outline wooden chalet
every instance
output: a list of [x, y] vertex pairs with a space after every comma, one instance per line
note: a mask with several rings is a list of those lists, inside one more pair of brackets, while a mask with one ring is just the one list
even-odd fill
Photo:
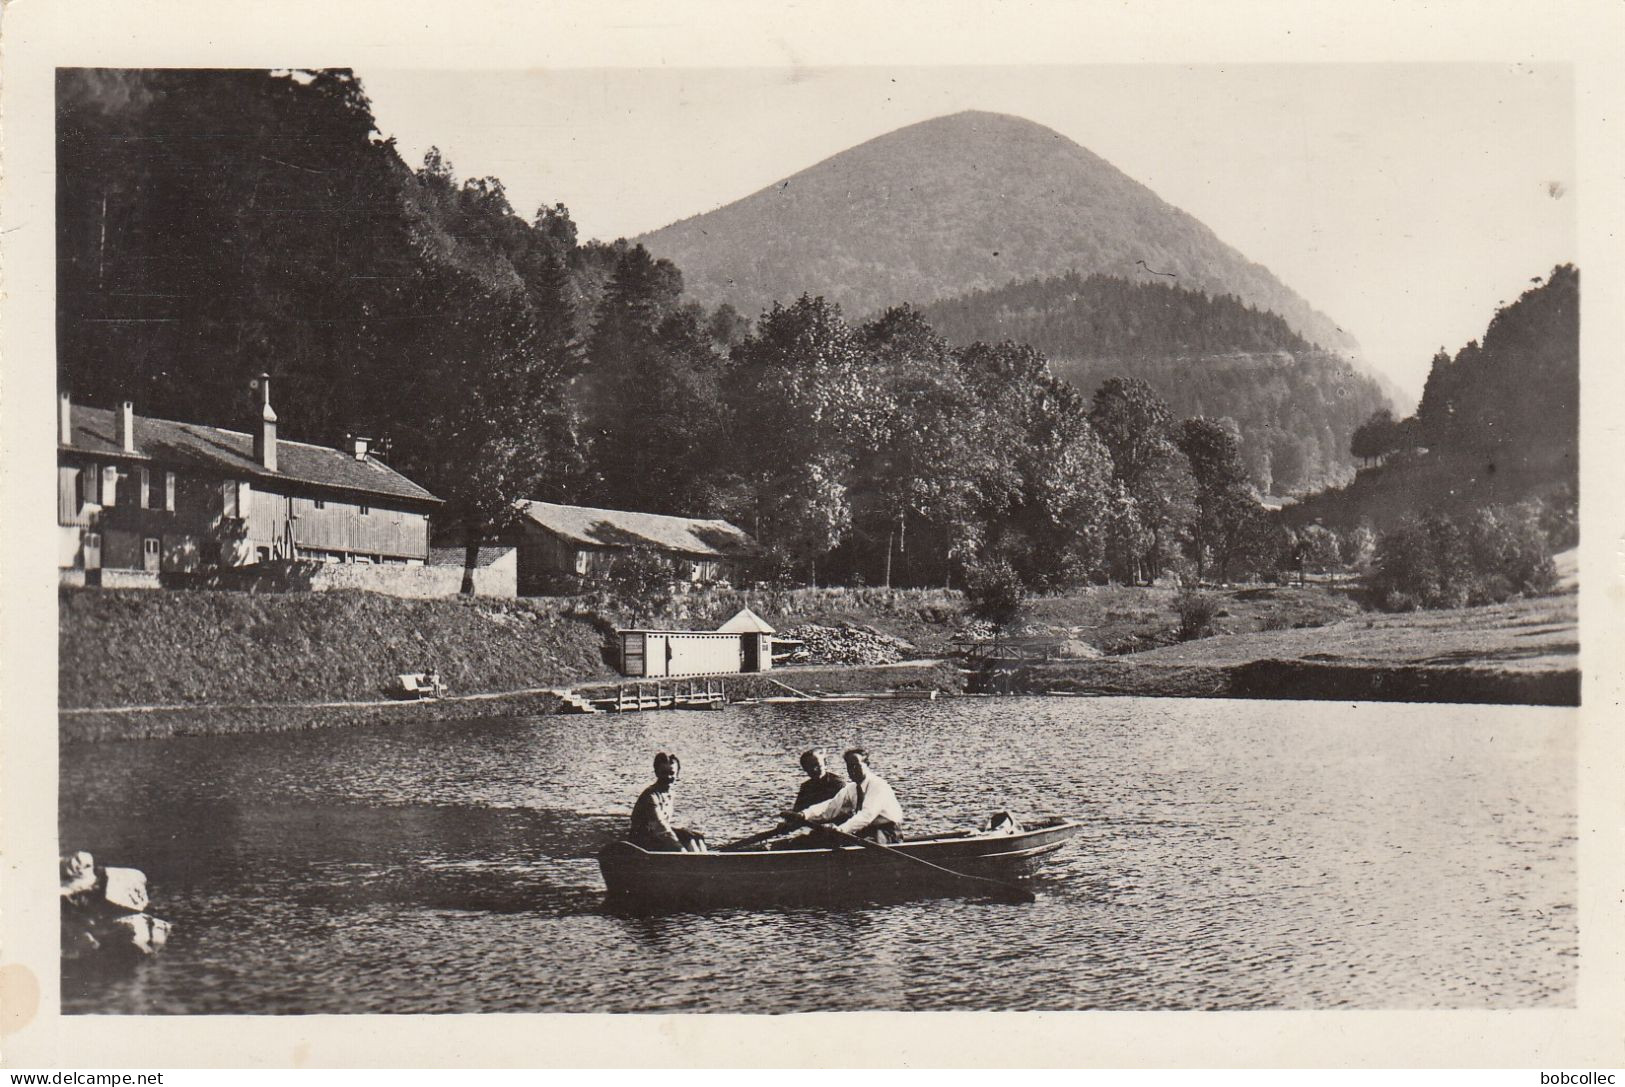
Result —
[[59, 563], [65, 582], [96, 584], [157, 585], [161, 575], [293, 558], [333, 563], [423, 565], [428, 553], [430, 515], [442, 501], [369, 453], [367, 439], [352, 438], [340, 449], [278, 439], [268, 377], [262, 377], [260, 419], [252, 434], [137, 415], [128, 400], [116, 411], [73, 405], [67, 392], [59, 397], [58, 501]]
[[586, 579], [603, 572], [614, 559], [638, 547], [648, 548], [671, 562], [675, 580], [698, 584], [739, 579], [745, 563], [759, 553], [754, 539], [724, 519], [702, 519], [528, 501], [520, 504], [520, 526], [503, 537], [518, 548], [518, 589], [523, 595], [558, 591], [561, 584]]

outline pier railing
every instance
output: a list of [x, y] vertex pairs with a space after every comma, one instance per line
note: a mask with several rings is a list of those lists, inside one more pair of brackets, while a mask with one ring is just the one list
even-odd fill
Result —
[[630, 712], [686, 706], [707, 708], [726, 704], [725, 681], [714, 678], [702, 678], [667, 682], [659, 680], [618, 685], [615, 695], [591, 700], [600, 708], [620, 712]]

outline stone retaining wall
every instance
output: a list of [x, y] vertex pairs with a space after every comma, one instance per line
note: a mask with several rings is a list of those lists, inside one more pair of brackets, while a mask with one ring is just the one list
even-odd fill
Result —
[[[192, 586], [252, 592], [315, 592], [339, 590], [364, 590], [396, 597], [425, 599], [455, 597], [462, 591], [465, 569], [461, 566], [342, 564], [280, 560], [224, 570], [189, 582]], [[516, 595], [514, 567], [500, 563], [474, 570], [475, 595], [512, 598]]]

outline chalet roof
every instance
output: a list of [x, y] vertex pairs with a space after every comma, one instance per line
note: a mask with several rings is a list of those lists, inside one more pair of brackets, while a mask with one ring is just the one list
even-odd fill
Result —
[[755, 554], [758, 546], [749, 535], [728, 522], [718, 519], [702, 519], [564, 505], [537, 501], [519, 503], [520, 511], [527, 519], [555, 535], [577, 544], [610, 549], [647, 546], [663, 552], [700, 557], [741, 557]]
[[[425, 564], [433, 566], [465, 566], [467, 553], [465, 546], [430, 547]], [[514, 552], [516, 548], [505, 546], [483, 546], [478, 549], [476, 560], [476, 568], [489, 567]]]
[[774, 633], [774, 629], [748, 607], [742, 609], [726, 622], [716, 629], [721, 633]]
[[277, 472], [267, 472], [255, 458], [252, 435], [204, 425], [148, 418], [138, 415], [133, 416], [134, 453], [124, 452], [118, 440], [116, 411], [73, 405], [71, 409], [71, 441], [62, 448], [93, 455], [147, 461], [168, 467], [202, 469], [235, 477], [284, 480], [317, 486], [438, 504], [441, 500], [371, 455], [360, 461], [344, 450], [279, 439], [277, 443]]

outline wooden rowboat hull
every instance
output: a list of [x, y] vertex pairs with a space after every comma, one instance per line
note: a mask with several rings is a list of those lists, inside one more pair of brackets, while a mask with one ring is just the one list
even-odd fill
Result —
[[808, 901], [869, 901], [945, 894], [984, 893], [976, 884], [887, 853], [906, 854], [956, 872], [1009, 881], [1027, 877], [1082, 829], [1081, 823], [1057, 820], [1016, 834], [947, 836], [909, 841], [885, 851], [854, 845], [832, 848], [697, 853], [651, 852], [623, 840], [603, 848], [598, 858], [611, 901], [635, 905], [705, 905]]

